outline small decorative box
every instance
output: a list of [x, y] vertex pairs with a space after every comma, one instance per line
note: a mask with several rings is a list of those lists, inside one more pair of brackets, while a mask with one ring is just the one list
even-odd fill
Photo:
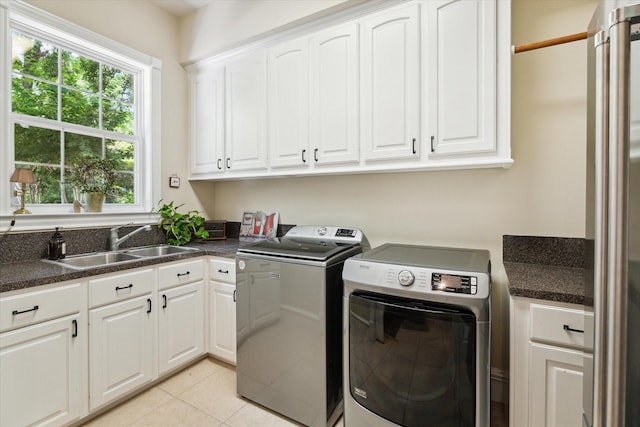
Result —
[[204, 225], [205, 229], [209, 233], [209, 237], [205, 240], [226, 240], [226, 221], [222, 220], [207, 220]]

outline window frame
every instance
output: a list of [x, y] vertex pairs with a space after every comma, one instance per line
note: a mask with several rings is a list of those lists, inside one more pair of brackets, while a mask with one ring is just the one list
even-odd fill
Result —
[[[152, 212], [154, 201], [160, 200], [160, 101], [161, 61], [155, 58], [27, 4], [9, 0], [0, 0], [0, 20], [3, 24], [0, 36], [0, 92], [0, 172], [0, 210], [0, 231], [8, 227], [3, 222], [15, 219], [15, 230], [25, 230], [51, 228], [55, 218], [55, 226], [68, 227], [108, 225], [125, 221], [138, 223], [158, 220], [158, 215]], [[8, 181], [13, 170], [14, 160], [13, 124], [26, 121], [49, 129], [53, 123], [45, 119], [12, 112], [11, 107], [11, 39], [13, 30], [26, 33], [44, 41], [55, 43], [59, 47], [100, 60], [128, 71], [135, 70], [136, 88], [136, 128], [140, 133], [139, 143], [136, 147], [135, 166], [139, 172], [136, 177], [136, 202], [132, 205], [105, 205], [102, 213], [88, 213], [74, 214], [71, 204], [28, 205], [31, 215], [13, 215], [16, 206], [12, 204], [14, 184]], [[74, 126], [58, 122], [61, 132]]]

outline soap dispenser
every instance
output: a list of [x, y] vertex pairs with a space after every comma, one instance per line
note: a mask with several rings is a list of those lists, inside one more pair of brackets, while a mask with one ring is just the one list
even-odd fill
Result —
[[48, 259], [53, 260], [65, 258], [66, 254], [66, 243], [63, 237], [59, 231], [59, 227], [56, 227], [55, 232], [49, 241], [48, 250]]

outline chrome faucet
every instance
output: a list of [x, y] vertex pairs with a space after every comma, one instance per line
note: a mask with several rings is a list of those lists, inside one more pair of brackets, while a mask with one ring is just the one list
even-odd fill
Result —
[[118, 230], [123, 227], [133, 224], [134, 223], [130, 223], [115, 227], [110, 229], [110, 249], [115, 252], [123, 242], [127, 240], [134, 235], [142, 231], [151, 231], [151, 225], [149, 224], [140, 227], [120, 238], [118, 236]]

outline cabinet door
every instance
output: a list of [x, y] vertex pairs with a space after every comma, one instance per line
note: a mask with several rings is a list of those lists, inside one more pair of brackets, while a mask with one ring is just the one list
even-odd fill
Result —
[[312, 36], [310, 42], [310, 138], [313, 162], [319, 165], [352, 162], [359, 162], [359, 116], [358, 91], [359, 77], [358, 23], [351, 23], [346, 25], [320, 32]]
[[192, 175], [224, 172], [224, 68], [219, 68], [214, 70], [201, 73], [192, 77], [190, 83], [190, 171]]
[[571, 350], [558, 347], [532, 343], [530, 347], [530, 366], [529, 377], [530, 383], [529, 410], [529, 426], [564, 427], [582, 427], [582, 389], [584, 353], [579, 351]]
[[117, 398], [154, 379], [154, 361], [157, 354], [154, 350], [155, 338], [155, 324], [156, 320], [152, 311], [156, 306], [150, 294], [144, 296], [116, 303], [99, 308], [90, 310], [90, 343], [89, 352], [91, 385], [90, 408], [92, 410]]
[[308, 38], [302, 38], [274, 47], [269, 52], [269, 89], [268, 93], [269, 103], [268, 113], [269, 119], [269, 137], [270, 156], [269, 163], [271, 167], [294, 166], [309, 166], [309, 130], [308, 126], [309, 108], [309, 76], [308, 53]]
[[234, 364], [236, 363], [236, 317], [235, 294], [235, 285], [227, 284], [219, 282], [210, 281], [210, 346], [209, 351], [212, 355]]
[[85, 327], [86, 321], [80, 322], [81, 316], [77, 314], [0, 334], [0, 426], [23, 426], [32, 425], [53, 426], [64, 425], [80, 417], [87, 401], [82, 398], [87, 395], [81, 381], [86, 380], [83, 368], [87, 366], [82, 361], [82, 356], [86, 354], [82, 349], [86, 342], [87, 331]]
[[162, 374], [204, 353], [204, 308], [203, 281], [193, 283], [166, 290], [159, 292], [159, 373]]
[[231, 171], [257, 169], [267, 169], [267, 116], [266, 77], [267, 73], [266, 58], [263, 52], [257, 52], [234, 60], [227, 64], [225, 77], [226, 99], [226, 128], [225, 149], [226, 155], [225, 166]]
[[481, 0], [445, 0], [427, 2], [429, 19], [426, 32], [429, 62], [425, 63], [426, 72], [429, 76], [429, 83], [425, 102], [429, 109], [429, 129], [431, 152], [436, 154], [468, 153], [494, 151], [496, 147], [496, 2]]
[[365, 148], [364, 156], [366, 160], [418, 158], [419, 86], [419, 3], [388, 10], [363, 20], [362, 41], [362, 143]]

